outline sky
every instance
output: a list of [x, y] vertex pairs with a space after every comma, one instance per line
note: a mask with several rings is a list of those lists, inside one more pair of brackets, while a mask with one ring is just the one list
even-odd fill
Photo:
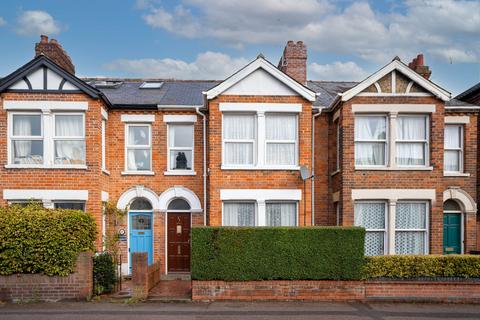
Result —
[[79, 76], [137, 77], [222, 80], [262, 53], [273, 63], [277, 64], [286, 42], [290, 40], [303, 40], [308, 48], [308, 80], [360, 81], [398, 56], [407, 63], [419, 53], [423, 53], [432, 73], [431, 80], [456, 95], [480, 81], [480, 0], [386, 0], [382, 1], [322, 0], [94, 0], [77, 1], [57, 0], [2, 0], [0, 4], [0, 77], [7, 75], [30, 60], [34, 53], [34, 45], [41, 33], [57, 39], [72, 58]]

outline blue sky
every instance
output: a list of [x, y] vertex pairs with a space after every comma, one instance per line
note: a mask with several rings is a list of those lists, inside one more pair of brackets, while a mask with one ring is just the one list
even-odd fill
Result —
[[422, 52], [433, 73], [431, 79], [456, 95], [480, 81], [480, 1], [428, 0], [383, 1], [317, 0], [178, 0], [126, 0], [72, 1], [50, 0], [36, 1], [0, 1], [0, 76], [5, 76], [32, 58], [34, 45], [42, 32], [57, 39], [72, 57], [79, 76], [151, 77], [191, 79], [223, 79], [262, 52], [272, 63], [277, 63], [286, 40], [303, 40], [308, 46], [309, 80], [360, 80], [389, 62], [397, 54], [407, 63], [418, 53]]

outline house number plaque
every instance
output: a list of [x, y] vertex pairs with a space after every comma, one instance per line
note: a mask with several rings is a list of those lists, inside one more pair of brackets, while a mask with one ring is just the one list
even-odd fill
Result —
[[182, 234], [182, 225], [178, 224], [177, 225], [177, 233], [178, 235]]

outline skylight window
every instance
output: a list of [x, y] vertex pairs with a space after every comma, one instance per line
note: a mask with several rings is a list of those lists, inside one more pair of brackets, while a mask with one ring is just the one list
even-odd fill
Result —
[[145, 82], [139, 87], [142, 89], [158, 89], [162, 87], [163, 83], [164, 82]]

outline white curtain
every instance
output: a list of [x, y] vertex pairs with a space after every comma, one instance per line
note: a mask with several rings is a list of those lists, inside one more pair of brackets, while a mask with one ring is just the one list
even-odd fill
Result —
[[[55, 163], [60, 164], [85, 164], [85, 140], [62, 140], [64, 139], [55, 141]], [[77, 116], [57, 115], [55, 118], [55, 134], [57, 138], [72, 137], [83, 137], [83, 121], [82, 116]]]
[[128, 140], [128, 144], [131, 145], [149, 145], [149, 128], [146, 126], [131, 126], [129, 127]]
[[78, 115], [55, 115], [55, 133], [57, 137], [83, 137], [83, 121], [82, 116]]
[[[227, 115], [226, 113], [223, 117], [223, 128], [225, 143], [224, 159], [226, 164], [238, 164], [240, 165], [253, 164], [253, 153], [254, 145], [253, 141], [255, 138], [255, 116], [251, 115]], [[243, 142], [240, 140], [248, 140]]]
[[461, 132], [462, 128], [457, 125], [445, 125], [444, 144], [445, 151], [444, 158], [444, 171], [460, 171], [461, 152], [462, 144], [462, 136]]
[[[17, 164], [39, 164], [43, 163], [43, 141], [27, 140], [13, 140], [13, 162]], [[41, 136], [41, 116], [33, 115], [13, 115], [13, 136], [23, 137], [36, 136]]]
[[[396, 227], [395, 240], [395, 249], [397, 254], [425, 254], [426, 229], [426, 215], [427, 203], [409, 203], [399, 202], [396, 206], [395, 229]], [[403, 230], [410, 230], [408, 231], [401, 231]]]
[[[283, 114], [266, 115], [266, 140], [269, 140], [266, 147], [266, 162], [270, 165], [295, 165], [296, 161], [295, 152], [295, 147], [297, 136], [297, 120], [296, 115]], [[276, 143], [271, 141], [282, 140], [284, 143]]]
[[267, 164], [272, 165], [295, 165], [296, 160], [295, 159], [295, 143], [267, 143], [266, 154], [266, 160]]
[[286, 202], [284, 203], [281, 202], [277, 203], [266, 203], [266, 220], [267, 226], [296, 226], [296, 203], [290, 203]]
[[[418, 117], [413, 117], [410, 116], [406, 117], [397, 117], [397, 139], [402, 141], [415, 140], [426, 140], [427, 135], [426, 130], [426, 120], [424, 116]], [[425, 165], [425, 152], [426, 144], [423, 142], [397, 142], [396, 147], [396, 158], [397, 164], [410, 166], [421, 165]]]
[[[133, 149], [127, 149], [127, 162], [128, 170], [133, 171], [141, 170], [146, 171], [151, 169], [150, 165], [151, 161], [150, 149], [140, 149], [137, 148]], [[128, 133], [128, 146], [150, 146], [149, 128], [148, 126], [130, 126]]]
[[397, 139], [402, 140], [426, 140], [426, 121], [424, 116], [418, 117], [414, 117], [410, 116], [406, 117], [400, 117], [400, 115], [397, 119]]
[[[386, 159], [385, 152], [386, 146], [386, 117], [381, 116], [373, 117], [362, 117], [355, 117], [355, 163], [358, 165], [386, 165]], [[372, 142], [372, 140], [379, 140], [379, 142]]]
[[411, 143], [397, 142], [396, 147], [396, 160], [397, 164], [401, 165], [410, 166], [418, 166], [425, 165], [425, 143]]
[[223, 206], [224, 224], [226, 226], [255, 226], [255, 204], [247, 202], [225, 202]]
[[384, 254], [385, 232], [386, 204], [382, 202], [361, 202], [355, 203], [354, 212], [354, 220], [355, 225], [364, 227], [367, 231], [365, 241], [365, 254], [369, 256]]

